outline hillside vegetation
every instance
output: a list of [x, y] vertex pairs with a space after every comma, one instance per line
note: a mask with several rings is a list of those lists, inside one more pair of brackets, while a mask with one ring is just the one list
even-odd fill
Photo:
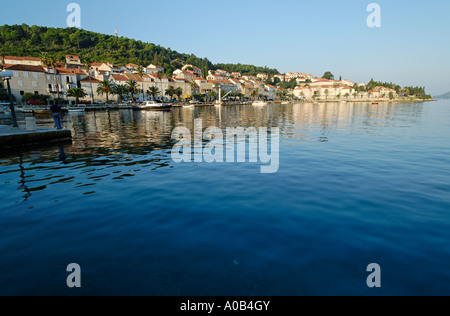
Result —
[[[154, 64], [163, 66], [169, 75], [180, 66], [179, 60], [198, 67], [206, 74], [209, 70], [215, 70], [219, 68], [206, 58], [200, 58], [192, 54], [185, 54], [157, 45], [123, 37], [119, 37], [97, 33], [75, 28], [55, 28], [36, 26], [23, 25], [8, 25], [0, 26], [0, 56], [21, 56], [40, 57], [44, 51], [56, 56], [58, 60], [63, 61], [66, 54], [74, 54], [92, 62], [108, 62], [113, 64], [122, 65], [129, 63], [144, 65]], [[262, 72], [273, 75], [280, 73], [275, 69], [250, 65], [220, 64], [220, 69], [228, 71], [238, 71], [245, 75], [255, 75]]]

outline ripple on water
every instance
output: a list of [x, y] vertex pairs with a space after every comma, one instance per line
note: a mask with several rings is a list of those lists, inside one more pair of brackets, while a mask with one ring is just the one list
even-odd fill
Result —
[[[170, 113], [145, 113], [129, 111], [87, 112], [85, 116], [65, 116], [62, 121], [74, 134], [72, 145], [63, 144], [6, 155], [2, 153], [0, 159], [0, 193], [2, 197], [0, 208], [0, 270], [9, 272], [0, 276], [0, 294], [71, 294], [60, 287], [66, 276], [65, 266], [73, 261], [81, 264], [85, 283], [80, 293], [93, 294], [202, 295], [257, 295], [374, 294], [365, 285], [367, 264], [377, 262], [383, 267], [383, 287], [377, 294], [450, 294], [450, 274], [448, 270], [450, 229], [450, 169], [449, 126], [450, 106], [444, 102], [417, 104], [307, 104], [209, 108], [177, 109]], [[280, 169], [276, 174], [260, 174], [261, 163], [205, 163], [177, 164], [172, 161], [170, 151], [174, 144], [170, 135], [175, 126], [185, 126], [192, 130], [195, 118], [202, 118], [204, 127], [279, 126], [281, 130]], [[52, 120], [38, 119], [39, 126], [50, 126]]]

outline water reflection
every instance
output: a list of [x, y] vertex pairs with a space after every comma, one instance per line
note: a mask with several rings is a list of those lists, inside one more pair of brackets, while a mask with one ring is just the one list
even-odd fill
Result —
[[65, 153], [64, 145], [60, 145], [59, 148], [59, 162], [60, 160], [63, 164], [67, 164], [67, 155]]
[[[50, 183], [71, 182], [80, 177], [79, 186], [94, 185], [98, 182], [106, 179], [121, 180], [131, 177], [137, 172], [162, 168], [170, 168], [174, 166], [170, 153], [175, 141], [171, 139], [172, 130], [178, 126], [184, 126], [194, 131], [194, 119], [202, 118], [204, 128], [215, 126], [225, 129], [229, 127], [280, 127], [284, 141], [295, 140], [326, 143], [335, 141], [337, 131], [352, 134], [370, 133], [375, 135], [390, 136], [393, 127], [406, 127], [419, 123], [422, 117], [423, 104], [382, 104], [374, 105], [367, 103], [336, 103], [320, 104], [304, 103], [306, 104], [270, 105], [265, 107], [243, 106], [201, 107], [177, 108], [170, 112], [138, 112], [130, 110], [89, 112], [84, 115], [64, 115], [63, 120], [65, 125], [72, 130], [73, 138], [71, 145], [42, 148], [32, 151], [24, 151], [20, 156], [18, 165], [21, 171], [21, 185], [19, 189], [24, 190], [26, 199], [30, 198], [32, 192], [42, 190]], [[35, 186], [29, 189], [25, 180], [25, 172], [31, 173]], [[53, 122], [47, 118], [38, 118], [38, 125], [52, 127]], [[0, 161], [0, 165], [17, 165], [17, 160], [12, 157]], [[24, 161], [31, 161], [29, 169], [23, 168]], [[55, 175], [60, 168], [70, 168], [60, 174]], [[66, 176], [67, 170], [74, 171], [72, 175]], [[42, 170], [52, 170], [44, 174], [40, 174]], [[101, 172], [103, 177], [93, 179]], [[89, 177], [83, 179], [85, 172]]]
[[26, 180], [25, 169], [23, 165], [23, 155], [20, 155], [19, 158], [20, 178], [20, 185], [17, 190], [19, 190], [25, 193], [26, 193], [23, 197], [24, 201], [28, 200], [28, 199], [32, 194], [30, 190], [26, 184]]

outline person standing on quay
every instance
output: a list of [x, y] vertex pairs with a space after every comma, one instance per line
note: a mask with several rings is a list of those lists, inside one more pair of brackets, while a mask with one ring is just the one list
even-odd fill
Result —
[[50, 107], [50, 109], [57, 129], [62, 129], [61, 122], [61, 112], [62, 110], [60, 106], [56, 104], [55, 104]]

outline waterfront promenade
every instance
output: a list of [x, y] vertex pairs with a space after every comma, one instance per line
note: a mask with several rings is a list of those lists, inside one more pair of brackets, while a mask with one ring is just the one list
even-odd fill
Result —
[[71, 131], [66, 129], [60, 130], [48, 128], [38, 128], [33, 131], [29, 131], [24, 127], [13, 128], [12, 126], [0, 125], [0, 147], [2, 150], [14, 147], [31, 145], [49, 142], [65, 140], [71, 139]]

